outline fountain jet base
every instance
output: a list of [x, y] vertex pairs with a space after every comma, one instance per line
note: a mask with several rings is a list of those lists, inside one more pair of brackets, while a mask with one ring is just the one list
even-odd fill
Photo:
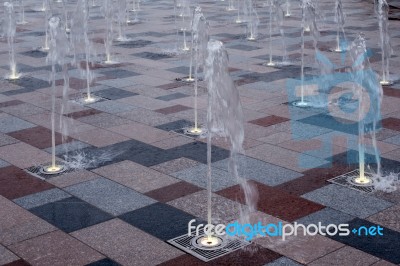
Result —
[[207, 130], [203, 128], [197, 127], [199, 128], [193, 127], [192, 128], [188, 128], [184, 129], [184, 133], [185, 135], [198, 136], [205, 135], [203, 134], [207, 133]]
[[312, 104], [310, 102], [302, 100], [298, 101], [295, 101], [291, 104], [294, 106], [304, 108], [312, 107]]
[[357, 169], [352, 171], [328, 180], [328, 182], [338, 185], [364, 193], [371, 193], [375, 191], [374, 187], [373, 178], [373, 174], [368, 172], [364, 172], [364, 178], [360, 178], [360, 171]]
[[67, 169], [67, 167], [65, 165], [61, 164], [57, 164], [53, 166], [51, 165], [46, 165], [41, 167], [40, 170], [41, 173], [47, 175], [54, 175], [59, 174], [66, 171]]
[[381, 80], [380, 83], [382, 86], [388, 86], [393, 85], [393, 81], [387, 80]]
[[221, 257], [230, 253], [248, 246], [250, 242], [236, 237], [216, 236], [208, 236], [201, 232], [197, 237], [193, 231], [191, 235], [185, 234], [169, 240], [167, 242], [174, 246], [191, 255], [205, 262], [208, 262], [217, 258]]

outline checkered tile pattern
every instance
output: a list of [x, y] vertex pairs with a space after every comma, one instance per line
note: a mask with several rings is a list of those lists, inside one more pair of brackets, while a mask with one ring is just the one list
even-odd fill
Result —
[[[85, 168], [41, 180], [23, 169], [50, 162], [51, 132], [50, 114], [52, 89], [48, 81], [50, 69], [46, 62], [47, 53], [38, 50], [44, 43], [44, 13], [36, 11], [40, 1], [24, 1], [28, 24], [17, 26], [15, 50], [21, 78], [14, 81], [0, 79], [0, 265], [204, 265], [201, 261], [164, 242], [185, 233], [189, 219], [206, 220], [206, 144], [204, 139], [184, 136], [181, 129], [194, 124], [194, 85], [181, 80], [189, 75], [189, 53], [177, 52], [175, 48], [183, 45], [182, 34], [175, 33], [173, 0], [141, 1], [140, 22], [126, 26], [128, 42], [113, 42], [111, 58], [119, 63], [103, 65], [105, 29], [100, 6], [90, 7], [90, 37], [97, 55], [90, 67], [94, 78], [91, 84], [93, 94], [102, 99], [98, 102], [82, 106], [75, 101], [85, 90], [86, 82], [77, 68], [70, 66], [69, 104], [61, 116], [62, 91], [63, 79], [57, 74], [56, 89], [56, 153], [58, 158], [81, 165]], [[256, 1], [260, 19], [260, 38], [256, 41], [245, 40], [244, 26], [234, 23], [236, 13], [227, 12], [228, 1], [200, 1], [200, 5], [210, 24], [211, 37], [225, 42], [230, 59], [229, 70], [239, 90], [245, 117], [245, 151], [239, 157], [239, 174], [249, 180], [258, 190], [257, 212], [251, 220], [290, 223], [348, 223], [353, 226], [378, 224], [384, 228], [385, 236], [378, 238], [365, 238], [315, 235], [294, 237], [284, 241], [272, 238], [259, 238], [244, 250], [234, 252], [209, 263], [216, 265], [400, 265], [400, 199], [399, 192], [365, 194], [326, 182], [331, 178], [355, 169], [356, 147], [352, 142], [358, 131], [356, 123], [346, 116], [346, 123], [337, 123], [338, 118], [321, 109], [299, 109], [291, 105], [287, 89], [288, 82], [298, 79], [300, 74], [300, 11], [297, 1], [292, 0], [292, 17], [285, 18], [284, 25], [289, 58], [295, 64], [274, 69], [263, 64], [269, 60], [267, 1]], [[245, 203], [242, 189], [228, 171], [229, 146], [226, 140], [215, 138], [212, 145], [213, 211], [215, 221], [226, 223], [238, 219], [240, 206]], [[400, 82], [384, 88], [381, 129], [377, 136], [384, 171], [400, 172]], [[366, 35], [368, 48], [372, 50], [371, 67], [380, 74], [380, 56], [378, 23], [375, 17], [372, 2], [343, 0], [344, 11], [347, 15], [345, 29], [349, 42], [361, 31]], [[333, 1], [319, 1], [320, 51], [334, 63], [339, 71], [350, 65], [350, 59], [328, 51], [336, 45], [336, 32], [333, 20]], [[390, 26], [394, 54], [391, 59], [391, 71], [400, 76], [400, 34], [399, 9], [392, 8]], [[306, 80], [318, 76], [311, 37], [306, 34], [305, 53], [305, 68]], [[206, 84], [200, 79], [198, 103], [200, 125], [205, 123], [207, 103]], [[6, 38], [0, 38], [0, 77], [8, 73], [8, 50]], [[282, 47], [279, 31], [272, 34], [272, 54], [274, 60], [282, 60]], [[74, 7], [73, 1], [65, 1], [70, 12]], [[54, 1], [54, 9], [61, 10], [61, 4]]]

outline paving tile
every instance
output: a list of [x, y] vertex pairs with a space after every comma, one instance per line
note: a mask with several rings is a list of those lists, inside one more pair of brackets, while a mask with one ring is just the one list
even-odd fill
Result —
[[92, 109], [86, 109], [88, 110], [79, 111], [70, 113], [65, 116], [75, 119], [76, 119], [87, 116], [89, 116], [97, 114], [102, 113], [100, 110]]
[[280, 257], [281, 255], [266, 248], [252, 244], [254, 245], [249, 246], [244, 249], [239, 250], [223, 256], [207, 263], [202, 262], [194, 257], [186, 254], [161, 264], [159, 264], [163, 266], [182, 265], [192, 265], [196, 266], [205, 265], [214, 265], [212, 266], [220, 265], [224, 266], [233, 265], [250, 265], [259, 266], [263, 265]]
[[124, 103], [137, 107], [143, 108], [151, 110], [155, 110], [168, 107], [173, 105], [173, 103], [168, 102], [141, 95], [138, 95], [133, 97], [129, 97], [118, 100], [118, 102]]
[[370, 265], [378, 261], [379, 258], [370, 255], [357, 249], [347, 246], [344, 247], [333, 252], [321, 258], [314, 261], [307, 265], [313, 266], [336, 265], [350, 266], [357, 265]]
[[[202, 188], [207, 188], [207, 173], [208, 169], [207, 165], [202, 164], [177, 172], [170, 174], [177, 178]], [[237, 184], [237, 180], [226, 171], [213, 167], [212, 170], [212, 189], [214, 192], [231, 186]]]
[[153, 169], [166, 174], [170, 174], [176, 172], [199, 165], [199, 162], [186, 158], [179, 158], [172, 160], [150, 167]]
[[[55, 146], [55, 152], [56, 156], [58, 156], [70, 153], [90, 146], [89, 144], [79, 141], [75, 140], [71, 140], [71, 141], [66, 143], [60, 144]], [[45, 149], [43, 150], [49, 153], [52, 153], [52, 147], [50, 147]]]
[[201, 190], [202, 189], [187, 182], [181, 181], [174, 184], [159, 188], [145, 193], [145, 195], [154, 199], [160, 202], [165, 203], [176, 199], [196, 192]]
[[276, 260], [265, 265], [266, 266], [299, 266], [302, 265], [286, 257], [281, 257]]
[[184, 254], [182, 252], [154, 237], [118, 219], [113, 219], [113, 220], [75, 232], [72, 235], [84, 243], [99, 251], [115, 261], [123, 265], [155, 265]]
[[151, 143], [173, 137], [174, 135], [171, 134], [162, 130], [145, 125], [138, 123], [134, 122], [130, 122], [129, 124], [122, 125], [109, 128], [109, 130], [124, 136], [138, 140], [145, 143]]
[[0, 245], [0, 264], [3, 265], [16, 261], [20, 258], [13, 253], [4, 247], [5, 246]]
[[70, 135], [75, 138], [83, 142], [85, 142], [96, 147], [103, 147], [129, 140], [129, 138], [113, 132], [103, 129], [95, 129], [86, 131], [82, 132], [72, 133]]
[[[383, 259], [395, 264], [400, 264], [400, 255], [398, 251], [400, 247], [400, 243], [396, 240], [400, 238], [400, 233], [387, 228], [383, 227], [383, 235], [378, 235], [374, 236], [370, 235], [359, 235], [352, 233], [347, 236], [338, 236], [340, 235], [331, 236], [329, 237], [335, 240], [345, 244], [369, 254], [376, 257]], [[359, 228], [362, 226], [368, 227], [376, 225], [362, 219], [356, 218], [348, 223], [351, 231], [351, 228]]]
[[369, 217], [368, 218], [367, 220], [373, 223], [379, 224], [390, 229], [395, 231], [400, 232], [400, 205], [398, 204], [397, 204], [383, 211], [373, 215]]
[[334, 163], [331, 167], [317, 168], [311, 169], [303, 172], [304, 176], [298, 178], [282, 184], [277, 187], [282, 189], [291, 194], [297, 195], [301, 195], [330, 184], [327, 180], [341, 175], [349, 172], [355, 169], [355, 168], [351, 166]]
[[52, 202], [56, 201], [70, 197], [71, 196], [67, 193], [59, 189], [55, 188], [54, 188], [41, 192], [40, 192], [19, 198], [18, 198], [14, 200], [13, 201], [20, 206], [26, 209], [30, 209], [36, 207]]
[[6, 246], [28, 239], [41, 235], [48, 232], [56, 230], [55, 227], [20, 207], [14, 203], [1, 196], [0, 197], [0, 201], [1, 205], [0, 212], [0, 228], [3, 228], [0, 232], [0, 243]]
[[6, 107], [0, 108], [1, 111], [17, 117], [23, 117], [28, 115], [32, 115], [39, 114], [47, 112], [46, 109], [44, 109], [28, 103], [23, 103], [21, 104], [8, 106]]
[[104, 259], [94, 262], [91, 263], [86, 265], [87, 266], [118, 266], [122, 265], [108, 258], [107, 258], [105, 259]]
[[0, 168], [6, 167], [11, 165], [7, 162], [2, 160], [0, 160]]
[[93, 180], [88, 181], [64, 188], [68, 192], [82, 199], [96, 207], [113, 215], [119, 215], [151, 204], [155, 202], [154, 200], [108, 179], [102, 178], [98, 178]]
[[77, 170], [71, 172], [60, 175], [47, 179], [46, 181], [60, 188], [62, 188], [80, 183], [98, 178], [100, 176], [92, 172], [82, 169], [75, 169]]
[[54, 187], [50, 184], [37, 178], [32, 176], [20, 169], [14, 166], [9, 166], [1, 169], [0, 174], [0, 195], [1, 195], [9, 199], [14, 199], [53, 188]]
[[77, 119], [80, 121], [84, 123], [89, 124], [93, 126], [104, 128], [107, 128], [122, 125], [131, 122], [127, 119], [122, 118], [118, 116], [106, 113], [98, 113], [100, 114], [96, 114], [87, 116]]
[[310, 169], [317, 168], [328, 163], [328, 161], [315, 157], [275, 146], [268, 144], [263, 144], [247, 150], [246, 155], [266, 162], [292, 170], [297, 172], [301, 172]]
[[89, 105], [89, 107], [96, 109], [100, 111], [108, 113], [115, 114], [122, 112], [126, 112], [131, 110], [135, 108], [135, 106], [134, 106], [120, 102], [112, 101], [101, 101]]
[[[298, 232], [298, 236], [291, 236], [283, 240], [281, 238], [271, 237], [267, 237], [257, 238], [254, 242], [262, 246], [272, 250], [301, 264], [307, 264], [342, 247], [345, 246], [340, 243], [319, 235], [311, 236], [304, 236], [302, 232]], [[287, 265], [291, 265], [290, 263]]]
[[115, 100], [127, 97], [138, 95], [139, 94], [135, 93], [125, 90], [117, 88], [107, 88], [109, 89], [99, 90], [101, 91], [96, 91], [96, 95], [100, 97], [105, 98], [111, 100]]
[[81, 200], [74, 197], [70, 197], [68, 198], [46, 204], [29, 210], [32, 212], [32, 213], [53, 225], [65, 232], [68, 233], [108, 220], [112, 218], [112, 216], [104, 212]]
[[1, 133], [0, 134], [0, 147], [3, 146], [13, 144], [19, 142], [19, 141], [5, 134]]
[[151, 145], [162, 149], [167, 150], [179, 147], [186, 144], [193, 143], [194, 141], [193, 139], [185, 136], [177, 135], [177, 136], [166, 139], [165, 139], [151, 143]]
[[119, 218], [137, 228], [164, 241], [174, 238], [187, 233], [188, 227], [188, 222], [196, 217], [164, 203], [155, 203], [137, 210], [123, 214]]
[[251, 123], [252, 123], [257, 125], [266, 127], [284, 122], [288, 121], [289, 119], [286, 118], [273, 115], [269, 116], [261, 118], [254, 120], [248, 122]]
[[164, 108], [156, 110], [155, 111], [166, 115], [176, 113], [182, 111], [191, 109], [192, 108], [181, 105], [175, 105], [173, 106]]
[[[267, 186], [254, 181], [248, 181], [258, 193], [257, 209], [262, 212], [272, 215], [286, 221], [291, 222], [315, 212], [324, 208], [324, 206], [302, 198], [289, 194], [282, 190]], [[243, 192], [240, 186], [238, 185], [217, 192], [217, 194], [232, 200], [236, 200], [244, 205], [245, 200]]]
[[[52, 146], [51, 141], [52, 135], [51, 130], [48, 129], [40, 126], [36, 126], [38, 127], [34, 127], [22, 130], [9, 133], [10, 136], [14, 138], [24, 142], [30, 145], [40, 149], [44, 149]], [[55, 141], [56, 145], [63, 144], [63, 140], [61, 133], [55, 132]], [[65, 141], [67, 142], [72, 140], [68, 138], [64, 140]]]
[[35, 127], [35, 125], [26, 121], [13, 116], [5, 115], [1, 115], [0, 113], [0, 132], [5, 133], [10, 133], [12, 132], [30, 128]]
[[157, 97], [156, 99], [165, 101], [169, 101], [182, 98], [188, 97], [189, 95], [177, 92], [178, 93], [173, 93], [168, 95]]
[[10, 249], [32, 265], [44, 266], [79, 265], [83, 265], [103, 258], [104, 256], [70, 236], [60, 231], [57, 231], [39, 236], [11, 246]]
[[172, 122], [177, 120], [176, 118], [159, 113], [155, 111], [149, 110], [142, 108], [136, 108], [128, 112], [126, 112], [118, 113], [118, 116], [131, 120], [144, 124], [151, 126], [156, 126], [167, 123]]
[[392, 206], [393, 204], [384, 200], [376, 198], [374, 196], [363, 194], [357, 191], [333, 184], [331, 184], [303, 195], [302, 197], [309, 200], [313, 201], [343, 212], [360, 218], [365, 218], [378, 212], [388, 208]]
[[1, 102], [0, 104], [0, 108], [11, 106], [19, 105], [20, 104], [25, 103], [19, 100], [11, 100], [9, 101]]
[[342, 223], [346, 223], [355, 218], [354, 217], [354, 216], [326, 207], [327, 208], [322, 209], [307, 216], [301, 218], [297, 220], [297, 222], [305, 225], [312, 224], [310, 223], [316, 224], [320, 223], [325, 226], [331, 224], [335, 224], [337, 225]]
[[[238, 155], [237, 164], [239, 174], [242, 178], [251, 179], [270, 186], [275, 186], [284, 183], [302, 176], [302, 174], [297, 172], [293, 171], [274, 165], [242, 155]], [[228, 171], [229, 159], [225, 159], [217, 162], [212, 165], [223, 170]]]
[[124, 161], [109, 165], [92, 170], [93, 172], [98, 174], [139, 192], [143, 193], [168, 186], [178, 182], [178, 180], [168, 175], [159, 172], [131, 161]]
[[[102, 71], [101, 74], [105, 75], [109, 78], [125, 78], [135, 76], [140, 74], [134, 72], [122, 69], [114, 69], [110, 70]], [[110, 89], [114, 89], [116, 88], [112, 88]]]
[[[240, 218], [240, 209], [244, 207], [237, 202], [230, 199], [225, 198], [213, 193], [212, 196], [212, 222], [215, 224], [222, 223], [226, 224], [230, 222], [235, 221]], [[207, 190], [202, 190], [197, 192], [184, 196], [168, 202], [168, 204], [202, 219], [207, 220]]]
[[166, 131], [175, 131], [183, 129], [189, 127], [193, 125], [193, 123], [187, 120], [178, 120], [176, 121], [160, 125], [156, 126], [158, 127], [155, 127]]
[[386, 118], [381, 121], [383, 127], [393, 130], [400, 131], [400, 119], [391, 117], [387, 118]]

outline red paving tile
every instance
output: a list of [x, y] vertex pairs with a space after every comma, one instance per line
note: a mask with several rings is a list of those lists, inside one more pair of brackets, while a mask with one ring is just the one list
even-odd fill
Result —
[[[9, 133], [9, 135], [14, 138], [24, 142], [30, 145], [40, 149], [43, 149], [51, 147], [51, 130], [40, 126], [35, 127]], [[56, 145], [62, 144], [62, 135], [56, 131], [55, 136], [55, 141]], [[70, 142], [72, 139], [68, 137], [65, 141], [66, 142]]]
[[85, 110], [71, 113], [66, 116], [72, 118], [74, 119], [77, 119], [83, 117], [98, 114], [103, 112], [95, 109], [87, 109], [89, 110]]
[[400, 98], [400, 90], [398, 89], [386, 87], [383, 87], [383, 91], [385, 96], [395, 97]]
[[48, 183], [30, 175], [24, 171], [14, 166], [9, 166], [7, 167], [1, 168], [0, 175], [0, 195], [1, 195], [9, 199], [13, 199], [53, 188], [54, 186]]
[[394, 130], [399, 131], [400, 131], [400, 119], [391, 117], [387, 118], [382, 120], [382, 126], [385, 128]]
[[9, 101], [0, 103], [0, 108], [12, 106], [17, 105], [24, 103], [24, 102], [17, 100], [13, 100]]
[[157, 201], [162, 202], [164, 203], [196, 192], [202, 190], [202, 189], [196, 186], [186, 182], [182, 181], [177, 183], [154, 190], [150, 191], [144, 194], [146, 195], [157, 200]]
[[[289, 193], [281, 189], [270, 187], [254, 181], [248, 181], [255, 185], [258, 192], [258, 204], [257, 209], [262, 212], [266, 213], [286, 221], [291, 222], [315, 212], [324, 208], [324, 206], [310, 201]], [[235, 200], [243, 204], [245, 203], [243, 192], [239, 184], [217, 192], [220, 195], [232, 200]]]
[[206, 263], [198, 259], [191, 255], [187, 254], [178, 257], [158, 265], [161, 266], [168, 266], [183, 265], [200, 266], [206, 265], [217, 266], [231, 266], [250, 265], [255, 266], [260, 265], [264, 265], [277, 259], [282, 256], [275, 252], [263, 247], [256, 245], [252, 244], [244, 249], [236, 251]]
[[327, 180], [351, 171], [354, 170], [354, 167], [347, 166], [334, 164], [331, 168], [317, 168], [309, 170], [303, 172], [304, 176], [298, 178], [279, 185], [275, 188], [281, 189], [290, 194], [299, 196], [312, 191], [316, 189], [320, 188], [329, 184]]
[[21, 259], [7, 264], [2, 265], [4, 266], [28, 266], [32, 265], [27, 262]]
[[192, 108], [186, 106], [180, 105], [176, 105], [172, 106], [156, 110], [154, 111], [160, 113], [165, 114], [165, 115], [174, 113], [190, 109]]
[[284, 122], [288, 121], [290, 120], [286, 118], [273, 115], [269, 116], [250, 121], [249, 123], [255, 124], [261, 126], [266, 127]]

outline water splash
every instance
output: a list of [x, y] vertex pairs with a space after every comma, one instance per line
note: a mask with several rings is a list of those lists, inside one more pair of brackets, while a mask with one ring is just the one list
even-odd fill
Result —
[[255, 6], [255, 4], [253, 0], [245, 0], [245, 10], [244, 8], [247, 25], [247, 39], [252, 41], [257, 39], [258, 35], [258, 27], [260, 22], [259, 19]]
[[66, 66], [65, 58], [67, 57], [69, 51], [68, 42], [65, 31], [61, 26], [60, 19], [59, 17], [52, 17], [49, 21], [50, 37], [50, 41], [49, 52], [46, 60], [51, 66], [52, 71], [51, 72], [52, 96], [51, 105], [52, 103], [51, 116], [51, 139], [52, 147], [51, 151], [52, 156], [51, 165], [45, 167], [44, 171], [49, 173], [58, 172], [64, 168], [62, 164], [56, 163], [55, 138], [55, 117], [56, 89], [56, 65], [62, 65], [64, 70]]
[[41, 47], [40, 50], [46, 52], [49, 50], [49, 26], [48, 22], [51, 16], [51, 9], [49, 0], [44, 0], [43, 3], [43, 12], [46, 14], [44, 15], [45, 21], [45, 41], [44, 46]]
[[19, 0], [19, 9], [20, 7], [19, 15], [20, 13], [19, 21], [17, 21], [17, 24], [20, 25], [24, 25], [29, 23], [25, 20], [25, 8], [23, 0]]
[[[81, 70], [81, 75], [86, 77], [86, 94], [84, 98], [81, 102], [85, 104], [94, 102], [98, 100], [98, 98], [92, 96], [90, 87], [93, 77], [90, 68], [92, 50], [92, 46], [91, 42], [89, 38], [89, 4], [87, 0], [79, 0], [76, 9], [73, 19], [72, 24], [71, 41], [73, 45], [74, 57], [73, 63], [75, 63]], [[78, 58], [78, 54], [83, 46], [84, 49], [85, 65], [83, 68], [80, 61]]]
[[104, 0], [104, 5], [102, 6], [102, 10], [105, 18], [106, 24], [106, 34], [104, 42], [105, 48], [106, 57], [105, 62], [107, 64], [111, 64], [115, 63], [111, 58], [111, 49], [113, 42], [113, 32], [114, 34], [113, 27], [114, 8], [113, 1], [111, 0]]
[[212, 224], [211, 195], [212, 172], [211, 169], [211, 140], [214, 135], [228, 138], [231, 145], [231, 149], [228, 168], [231, 175], [235, 178], [241, 186], [245, 196], [246, 204], [241, 211], [241, 218], [242, 222], [249, 221], [251, 213], [256, 210], [257, 196], [257, 191], [247, 180], [239, 176], [237, 166], [238, 154], [243, 152], [244, 130], [244, 118], [238, 90], [229, 74], [228, 67], [228, 55], [221, 41], [214, 40], [210, 40], [208, 44], [208, 56], [206, 60], [205, 77], [207, 83], [208, 91], [207, 126], [209, 132], [207, 138], [207, 162], [208, 166], [207, 181], [208, 203], [207, 207], [208, 211], [208, 223]]
[[[332, 50], [335, 52], [344, 52], [348, 49], [345, 47], [346, 41], [345, 30], [344, 32], [345, 16], [343, 10], [342, 1], [340, 0], [336, 0], [335, 3], [335, 20], [337, 27], [336, 44], [336, 48]], [[343, 36], [341, 39], [341, 35]]]
[[126, 33], [127, 15], [127, 0], [117, 0], [117, 4], [118, 10], [117, 9], [118, 25], [118, 36], [116, 40], [120, 42], [125, 42], [130, 40], [130, 39], [126, 37]]
[[20, 75], [18, 74], [17, 69], [15, 57], [14, 41], [16, 32], [16, 26], [15, 19], [14, 8], [13, 4], [9, 2], [5, 2], [4, 5], [6, 12], [6, 26], [5, 24], [7, 40], [9, 48], [9, 57], [10, 73], [6, 78], [11, 80], [18, 79]]
[[[365, 134], [369, 132], [372, 136], [372, 140], [375, 153], [377, 168], [376, 175], [381, 176], [381, 166], [379, 154], [377, 147], [376, 138], [375, 134], [380, 116], [380, 110], [383, 93], [382, 88], [373, 76], [367, 74], [366, 69], [370, 69], [369, 60], [367, 56], [367, 51], [365, 39], [363, 35], [360, 33], [351, 46], [351, 55], [354, 63], [352, 67], [353, 78], [355, 82], [353, 88], [353, 94], [358, 98], [358, 133], [359, 169], [360, 175], [353, 179], [354, 183], [361, 185], [371, 185], [373, 181], [365, 174], [365, 151], [366, 147], [365, 138]], [[371, 88], [367, 91], [364, 87]]]
[[386, 0], [378, 0], [376, 3], [377, 6], [375, 7], [378, 18], [381, 44], [382, 62], [382, 74], [380, 83], [385, 86], [393, 84], [393, 82], [390, 78], [389, 68], [389, 64], [390, 58], [393, 52], [390, 41], [388, 16], [389, 12], [389, 6]]
[[205, 62], [207, 53], [207, 45], [209, 38], [209, 26], [207, 21], [202, 12], [201, 7], [196, 7], [194, 13], [192, 27], [192, 38], [191, 61], [189, 79], [192, 79], [191, 75], [192, 69], [192, 65], [194, 65], [194, 117], [195, 123], [193, 128], [190, 128], [185, 131], [186, 134], [198, 136], [204, 134], [204, 129], [200, 128], [198, 122], [198, 118], [197, 95], [198, 97], [199, 68], [203, 66]]
[[112, 160], [120, 155], [125, 151], [121, 150], [117, 150], [112, 148], [106, 148], [108, 149], [94, 150], [89, 150], [85, 149], [68, 153], [63, 156], [65, 161], [66, 161], [69, 168], [76, 169], [89, 169], [96, 168], [102, 165], [107, 162], [114, 161]]

